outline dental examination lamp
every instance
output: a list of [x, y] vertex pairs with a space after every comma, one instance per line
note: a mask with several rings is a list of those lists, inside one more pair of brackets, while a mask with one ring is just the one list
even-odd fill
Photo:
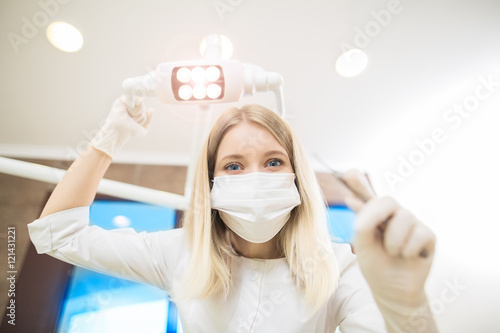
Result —
[[[126, 79], [122, 85], [123, 92], [127, 99], [129, 113], [134, 109], [136, 97], [144, 97], [159, 98], [163, 104], [187, 105], [193, 104], [198, 106], [200, 110], [209, 109], [209, 106], [215, 103], [227, 103], [236, 102], [243, 96], [250, 96], [258, 92], [270, 91], [274, 93], [277, 105], [277, 113], [285, 119], [285, 111], [283, 93], [283, 79], [280, 74], [266, 71], [259, 66], [248, 64], [235, 60], [225, 60], [223, 56], [223, 43], [231, 44], [228, 39], [218, 34], [211, 34], [202, 41], [202, 48], [206, 45], [203, 55], [203, 59], [188, 61], [165, 62], [158, 65], [156, 69], [143, 76]], [[204, 138], [208, 132], [209, 128], [201, 129], [202, 122], [198, 122], [194, 129], [190, 161], [188, 167], [184, 193], [185, 200], [189, 200], [192, 187], [197, 158]], [[210, 117], [201, 113], [199, 117]]]
[[204, 55], [204, 59], [189, 61], [167, 62], [159, 64], [156, 69], [143, 76], [126, 79], [122, 86], [130, 111], [135, 106], [135, 97], [146, 97], [159, 98], [162, 103], [183, 105], [188, 104], [207, 105], [215, 103], [224, 103], [237, 102], [241, 96], [249, 96], [258, 92], [271, 91], [275, 94], [278, 112], [284, 119], [285, 111], [283, 97], [283, 79], [280, 74], [266, 71], [256, 65], [246, 64], [236, 60], [221, 60], [222, 49], [221, 36], [217, 34], [211, 34], [206, 39], [207, 46]]

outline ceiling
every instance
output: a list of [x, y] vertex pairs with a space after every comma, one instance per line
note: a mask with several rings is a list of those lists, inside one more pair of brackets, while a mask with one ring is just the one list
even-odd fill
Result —
[[[99, 1], [95, 0], [1, 0], [0, 5], [0, 99], [0, 156], [73, 159], [95, 133], [114, 101], [121, 93], [122, 80], [149, 72], [162, 62], [200, 58], [199, 43], [209, 33], [223, 33], [233, 42], [233, 58], [282, 74], [285, 81], [285, 102], [290, 122], [310, 155], [319, 154], [330, 165], [340, 170], [355, 167], [369, 170], [378, 193], [391, 192], [436, 231], [439, 249], [429, 288], [435, 305], [452, 280], [468, 286], [454, 303], [446, 303], [439, 313], [445, 332], [499, 331], [494, 311], [499, 308], [498, 291], [499, 267], [490, 263], [498, 261], [500, 216], [498, 210], [500, 122], [500, 0], [188, 0]], [[168, 106], [152, 100], [148, 102], [156, 111], [148, 136], [131, 140], [116, 158], [117, 162], [184, 165], [190, 160], [194, 140], [201, 138], [196, 128], [208, 128], [218, 113], [232, 105], [214, 105], [210, 115], [194, 107]], [[44, 10], [41, 4], [48, 4], [50, 21], [66, 21], [81, 30], [85, 44], [78, 53], [65, 53], [52, 47], [45, 36]], [[368, 54], [368, 69], [357, 77], [344, 78], [335, 73], [335, 61], [346, 47], [359, 47]], [[40, 26], [15, 50], [7, 36], [26, 34], [25, 24], [36, 19]], [[237, 104], [257, 103], [275, 109], [273, 93], [262, 94], [243, 98]], [[387, 173], [403, 178], [394, 191]], [[310, 159], [315, 168], [322, 170], [316, 159]], [[472, 112], [459, 111], [467, 103]], [[381, 14], [393, 10], [390, 18]]]
[[[0, 65], [2, 114], [0, 125], [0, 155], [23, 157], [74, 158], [96, 131], [107, 114], [114, 99], [121, 94], [121, 84], [124, 79], [145, 74], [162, 62], [200, 58], [199, 45], [202, 38], [211, 33], [221, 33], [229, 37], [234, 47], [233, 58], [282, 74], [285, 81], [285, 101], [290, 122], [310, 154], [318, 154], [337, 168], [369, 168], [385, 159], [396, 165], [395, 156], [411, 149], [415, 137], [428, 135], [446, 109], [474, 88], [478, 77], [500, 72], [499, 58], [500, 52], [500, 1], [492, 0], [467, 1], [349, 0], [322, 1], [258, 0], [113, 1], [41, 0], [53, 4], [45, 9], [38, 2], [3, 0], [0, 5], [1, 55]], [[147, 137], [131, 140], [117, 157], [117, 161], [130, 161], [143, 163], [184, 164], [188, 162], [198, 123], [204, 119], [196, 107], [167, 106], [152, 100], [147, 103], [156, 109], [155, 118]], [[49, 22], [59, 20], [72, 24], [82, 32], [85, 44], [78, 53], [65, 53], [53, 48], [45, 36], [43, 15], [51, 16]], [[355, 78], [343, 78], [335, 72], [335, 61], [346, 47], [359, 47], [369, 55], [369, 66], [365, 72]], [[25, 20], [39, 23], [40, 27], [25, 42], [14, 47], [7, 37], [10, 32], [23, 37]], [[237, 105], [257, 103], [275, 109], [273, 93], [262, 93], [253, 97], [243, 97]], [[219, 112], [231, 104], [214, 105], [209, 124]], [[377, 16], [385, 22], [363, 38], [360, 33], [374, 28]], [[380, 13], [392, 10], [390, 19]]]

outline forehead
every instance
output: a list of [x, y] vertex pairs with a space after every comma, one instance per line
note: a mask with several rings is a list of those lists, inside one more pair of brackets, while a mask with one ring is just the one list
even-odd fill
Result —
[[261, 125], [253, 122], [244, 122], [233, 126], [225, 133], [219, 145], [218, 154], [218, 158], [225, 153], [238, 153], [243, 154], [246, 152], [259, 151], [273, 149], [277, 149], [282, 151], [286, 154], [285, 150], [271, 132]]

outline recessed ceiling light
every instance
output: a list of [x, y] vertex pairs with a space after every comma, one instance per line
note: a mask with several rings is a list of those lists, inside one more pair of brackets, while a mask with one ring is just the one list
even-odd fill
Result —
[[368, 58], [367, 54], [363, 51], [359, 49], [352, 49], [345, 52], [340, 55], [336, 62], [336, 66], [335, 67], [338, 74], [344, 77], [353, 77], [358, 75], [362, 73], [366, 69], [368, 62]]
[[81, 33], [73, 26], [67, 23], [63, 22], [52, 22], [47, 28], [47, 37], [51, 44], [57, 48], [63, 51], [68, 52], [74, 52], [79, 51], [83, 44], [83, 38]]

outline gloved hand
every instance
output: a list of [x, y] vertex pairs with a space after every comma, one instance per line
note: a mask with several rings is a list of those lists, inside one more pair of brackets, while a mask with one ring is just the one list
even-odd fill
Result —
[[357, 213], [353, 246], [362, 272], [370, 287], [376, 302], [384, 317], [389, 332], [437, 332], [427, 300], [424, 287], [434, 256], [436, 238], [432, 231], [417, 219], [414, 215], [391, 198], [387, 197], [377, 198], [365, 175], [355, 171], [349, 171], [342, 176], [343, 181], [351, 189], [354, 194], [346, 199], [346, 204]]
[[125, 96], [121, 96], [120, 98], [116, 99], [104, 124], [100, 130], [90, 143], [90, 145], [97, 149], [102, 151], [113, 158], [119, 150], [126, 142], [130, 138], [138, 135], [142, 136], [146, 135], [153, 113], [152, 109], [146, 110], [142, 99], [135, 96], [135, 105], [129, 112], [127, 108], [127, 101]]

